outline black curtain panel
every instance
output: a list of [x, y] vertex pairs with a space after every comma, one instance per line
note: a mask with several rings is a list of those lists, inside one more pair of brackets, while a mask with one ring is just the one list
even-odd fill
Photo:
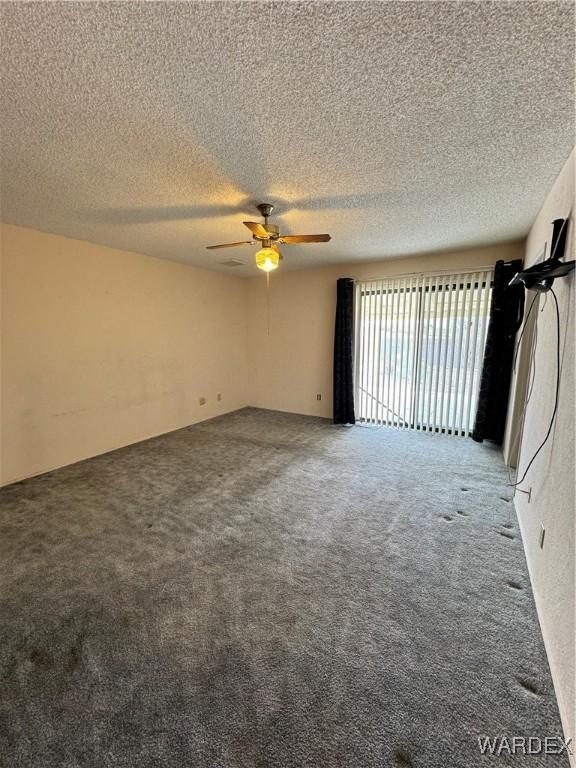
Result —
[[516, 260], [511, 262], [498, 261], [495, 266], [489, 322], [481, 379], [477, 411], [472, 436], [475, 441], [481, 442], [485, 439], [493, 441], [498, 445], [502, 444], [505, 428], [516, 336], [522, 321], [524, 306], [524, 289], [522, 285], [509, 287], [509, 282], [522, 267], [522, 260]]
[[354, 323], [353, 319], [354, 283], [351, 278], [339, 278], [337, 282], [337, 297], [335, 329], [333, 377], [333, 420], [335, 424], [355, 424], [353, 381], [353, 343]]

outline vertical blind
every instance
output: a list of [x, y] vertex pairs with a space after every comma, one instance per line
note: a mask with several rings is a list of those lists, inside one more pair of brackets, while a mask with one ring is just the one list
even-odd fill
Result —
[[490, 307], [492, 270], [484, 270], [473, 273], [444, 275], [423, 275], [357, 283], [355, 289], [355, 398], [358, 419], [361, 423], [392, 426], [457, 435], [469, 435], [473, 428]]

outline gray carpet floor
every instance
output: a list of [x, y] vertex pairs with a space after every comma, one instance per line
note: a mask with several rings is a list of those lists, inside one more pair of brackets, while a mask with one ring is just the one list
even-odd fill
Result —
[[247, 767], [371, 768], [378, 766], [425, 768], [473, 768], [477, 766], [567, 766], [566, 757], [481, 756], [477, 736], [542, 736], [562, 734], [505, 469], [497, 450], [468, 440], [385, 429], [334, 427], [326, 420], [247, 409], [7, 487], [0, 491], [0, 760], [9, 768], [114, 767], [224, 768]]

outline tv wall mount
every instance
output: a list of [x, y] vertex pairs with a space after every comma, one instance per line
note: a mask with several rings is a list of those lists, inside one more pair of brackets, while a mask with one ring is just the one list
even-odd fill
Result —
[[566, 244], [566, 237], [568, 229], [569, 218], [554, 220], [550, 258], [534, 265], [517, 273], [510, 282], [510, 286], [522, 284], [528, 289], [540, 292], [546, 292], [550, 290], [555, 279], [566, 276], [574, 270], [576, 262], [574, 260], [566, 262], [562, 260], [564, 255]]

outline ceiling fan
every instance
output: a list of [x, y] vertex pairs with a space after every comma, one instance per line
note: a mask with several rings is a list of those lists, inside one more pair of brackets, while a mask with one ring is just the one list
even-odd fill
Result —
[[328, 234], [298, 235], [281, 236], [277, 225], [267, 223], [274, 206], [267, 203], [260, 203], [257, 207], [264, 219], [264, 224], [248, 221], [242, 222], [252, 233], [252, 240], [208, 246], [207, 249], [218, 249], [250, 244], [261, 243], [262, 247], [255, 255], [257, 267], [267, 272], [276, 269], [282, 256], [278, 247], [279, 244], [293, 244], [323, 242], [328, 242], [332, 237]]

